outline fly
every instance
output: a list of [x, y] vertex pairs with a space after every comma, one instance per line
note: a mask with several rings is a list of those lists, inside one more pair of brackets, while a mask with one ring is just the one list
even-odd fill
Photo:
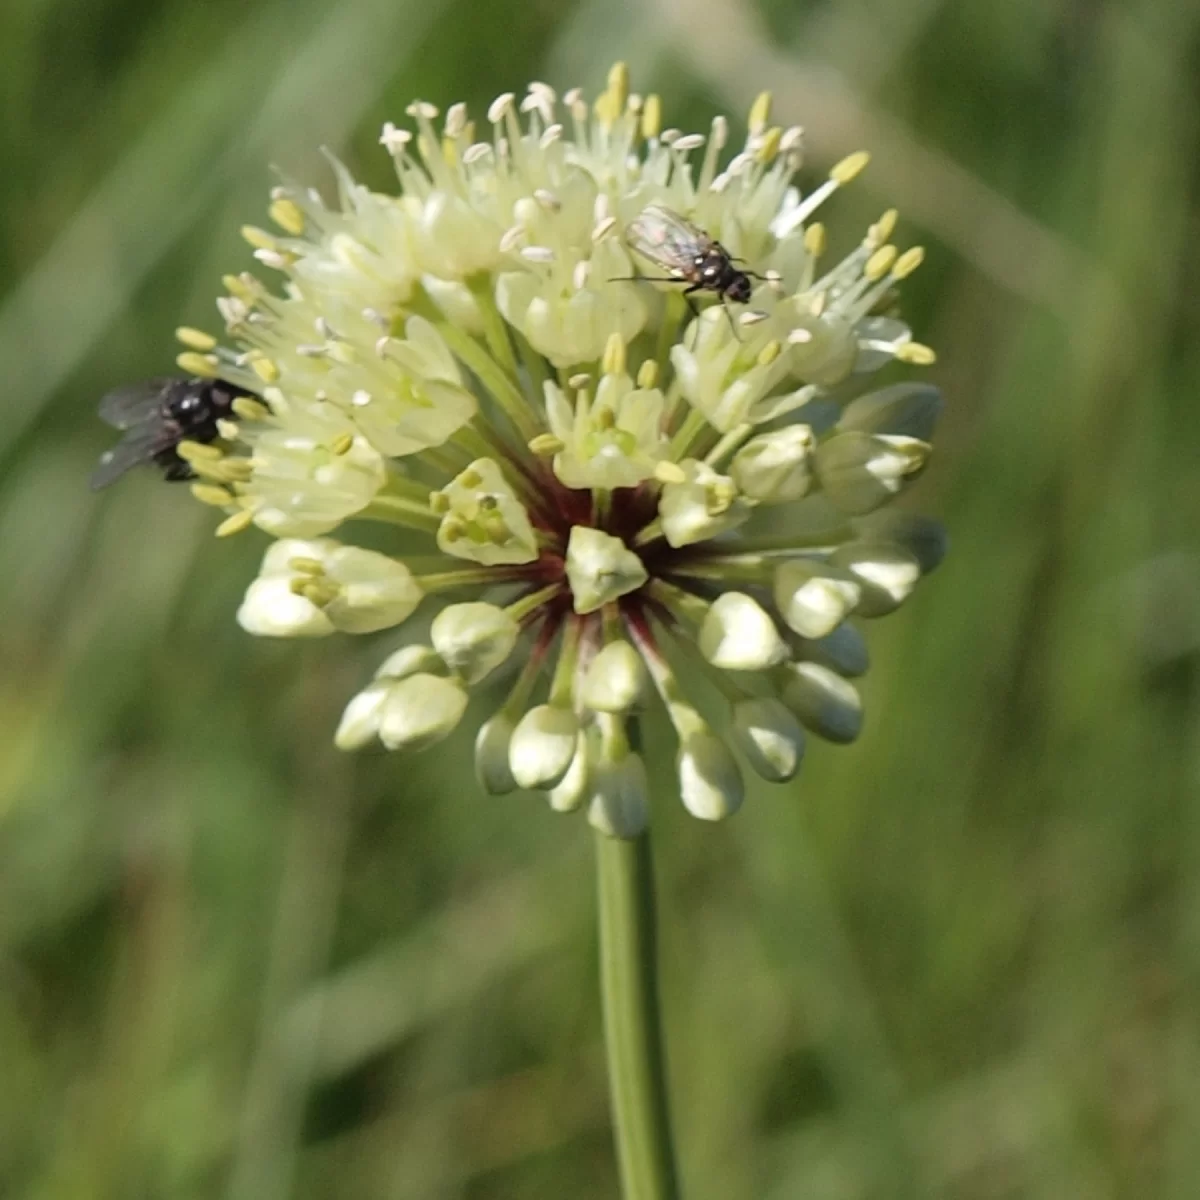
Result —
[[693, 314], [698, 314], [691, 296], [699, 292], [712, 292], [723, 300], [746, 304], [751, 298], [754, 273], [740, 268], [725, 247], [703, 230], [672, 210], [660, 205], [649, 205], [627, 226], [626, 237], [632, 249], [667, 273], [660, 277], [634, 277], [687, 285], [683, 293]]
[[246, 393], [221, 379], [193, 378], [157, 378], [115, 390], [101, 400], [98, 412], [103, 421], [124, 434], [116, 446], [103, 453], [89, 481], [93, 491], [106, 487], [135, 466], [152, 463], [161, 468], [167, 481], [187, 480], [195, 475], [190, 466], [177, 452], [178, 444], [185, 439], [209, 444], [219, 437], [218, 421], [229, 416], [234, 399]]

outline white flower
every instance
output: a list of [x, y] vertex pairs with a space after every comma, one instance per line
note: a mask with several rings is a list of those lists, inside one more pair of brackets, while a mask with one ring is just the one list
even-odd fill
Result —
[[[871, 391], [865, 377], [889, 363], [928, 364], [934, 356], [892, 312], [898, 284], [920, 264], [921, 252], [894, 246], [895, 212], [884, 213], [842, 260], [829, 261], [817, 210], [865, 167], [866, 155], [850, 155], [806, 196], [794, 184], [802, 149], [799, 129], [771, 126], [769, 96], [756, 100], [739, 146], [721, 117], [702, 135], [664, 129], [660, 98], [635, 95], [620, 64], [594, 102], [534, 83], [523, 97], [501, 95], [477, 126], [462, 107], [413, 103], [405, 129], [389, 122], [380, 140], [396, 164], [398, 195], [374, 193], [337, 166], [337, 202], [289, 184], [275, 191], [269, 211], [281, 233], [245, 229], [258, 262], [283, 280], [275, 289], [248, 272], [229, 276], [218, 306], [231, 346], [197, 330], [182, 330], [184, 370], [244, 390], [210, 435], [178, 446], [199, 499], [224, 511], [223, 535], [254, 525], [277, 538], [238, 612], [241, 624], [256, 635], [312, 637], [398, 626], [424, 600], [430, 607], [430, 644], [400, 645], [346, 709], [335, 742], [416, 750], [445, 738], [462, 722], [470, 691], [511, 663], [505, 698], [474, 739], [477, 778], [488, 793], [540, 788], [555, 811], [581, 811], [611, 837], [635, 837], [651, 818], [647, 769], [629, 724], [655, 694], [674, 727], [679, 797], [698, 818], [723, 820], [743, 803], [741, 759], [767, 781], [792, 779], [805, 753], [805, 731], [839, 742], [858, 736], [863, 710], [853, 680], [867, 669], [866, 645], [854, 621], [891, 613], [945, 553], [938, 524], [885, 506], [925, 469], [940, 401], [935, 389], [909, 380]], [[711, 726], [670, 665], [675, 652], [692, 654], [697, 678], [714, 680], [725, 699], [726, 725]], [[350, 544], [357, 521], [380, 523], [369, 551]]]
[[707, 464], [686, 458], [678, 465], [683, 478], [677, 482], [669, 482], [663, 487], [659, 508], [661, 526], [667, 542], [676, 549], [712, 539], [746, 521], [751, 514], [751, 506], [747, 498], [740, 495], [732, 479], [720, 474]]
[[333, 632], [368, 633], [400, 624], [412, 614], [423, 596], [406, 565], [386, 555], [341, 544], [330, 539], [280, 539], [267, 550], [258, 578], [249, 588], [238, 614], [238, 621], [248, 632], [262, 636], [322, 636]]
[[554, 475], [568, 488], [599, 488], [609, 490], [634, 487], [654, 476], [657, 464], [667, 458], [670, 446], [664, 428], [665, 399], [657, 387], [640, 387], [624, 370], [624, 343], [614, 336], [608, 343], [617, 362], [601, 376], [593, 399], [586, 386], [580, 389], [573, 405], [556, 383], [548, 380], [544, 386], [547, 419], [551, 435], [564, 446], [554, 457]]

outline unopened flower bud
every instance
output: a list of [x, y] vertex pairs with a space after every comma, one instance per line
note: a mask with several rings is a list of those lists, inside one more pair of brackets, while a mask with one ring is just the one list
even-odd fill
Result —
[[857, 609], [863, 617], [878, 617], [894, 611], [910, 595], [920, 578], [921, 572], [917, 559], [905, 549], [885, 543], [858, 542], [839, 547], [830, 557], [831, 564], [847, 570], [860, 582], [862, 590]]
[[476, 684], [507, 659], [515, 646], [520, 630], [517, 621], [504, 610], [494, 605], [481, 602], [471, 602], [448, 606], [435, 617], [431, 627], [431, 641], [449, 669], [459, 674], [467, 684]]
[[800, 499], [808, 490], [812, 481], [809, 458], [815, 445], [815, 438], [807, 425], [793, 425], [751, 439], [735, 455], [730, 466], [730, 474], [738, 489], [746, 496], [761, 503], [779, 503]]
[[646, 677], [644, 662], [634, 647], [624, 640], [616, 640], [603, 647], [589, 665], [582, 688], [581, 701], [586, 708], [599, 712], [624, 713], [638, 705], [645, 685]]
[[885, 508], [851, 522], [864, 540], [889, 543], [905, 549], [917, 560], [923, 575], [927, 575], [938, 567], [947, 553], [948, 541], [946, 530], [940, 521], [910, 511]]
[[627, 839], [636, 837], [643, 833], [649, 821], [648, 782], [644, 763], [640, 755], [630, 752], [617, 761], [600, 763], [595, 770], [591, 788], [588, 818], [593, 827], [612, 837]]
[[740, 808], [744, 797], [744, 784], [737, 762], [726, 744], [703, 721], [698, 721], [696, 728], [682, 737], [676, 763], [682, 801], [690, 813], [701, 819], [715, 821], [729, 817]]
[[818, 478], [826, 497], [841, 511], [854, 515], [868, 513], [899, 492], [907, 479], [920, 471], [926, 461], [930, 448], [926, 442], [911, 437], [875, 435], [854, 431], [837, 434], [819, 445], [814, 458]]
[[772, 697], [753, 697], [737, 702], [732, 708], [730, 729], [738, 747], [757, 774], [769, 782], [781, 782], [791, 779], [798, 770], [805, 750], [805, 735], [796, 718], [782, 702]]
[[836, 673], [815, 663], [799, 662], [786, 665], [785, 669], [787, 681], [782, 694], [783, 701], [809, 730], [832, 742], [847, 743], [856, 739], [861, 730], [863, 718], [861, 700], [855, 687]]
[[388, 695], [388, 685], [384, 683], [373, 683], [351, 699], [344, 712], [334, 737], [335, 746], [344, 751], [354, 751], [364, 747], [378, 736], [381, 709]]
[[574, 611], [581, 614], [596, 611], [605, 604], [640, 588], [647, 580], [648, 574], [640, 557], [626, 546], [621, 539], [594, 528], [576, 525], [571, 529], [567, 550], [565, 571], [571, 588]]
[[783, 563], [775, 572], [773, 594], [775, 604], [788, 627], [804, 638], [822, 638], [839, 625], [858, 603], [862, 588], [858, 580], [849, 572], [810, 560], [799, 559]]
[[570, 709], [558, 705], [542, 704], [526, 713], [517, 725], [510, 744], [510, 766], [515, 780], [523, 788], [547, 790], [557, 786], [569, 770], [577, 748], [578, 720]]
[[436, 743], [453, 731], [466, 709], [467, 692], [459, 681], [425, 673], [415, 673], [398, 680], [379, 678], [351, 701], [344, 714], [335, 740], [340, 749], [358, 749], [376, 736], [390, 750], [417, 750]]
[[474, 756], [476, 778], [483, 790], [490, 795], [502, 795], [514, 790], [517, 786], [509, 764], [509, 748], [515, 724], [505, 711], [501, 710], [481, 726], [476, 738]]
[[570, 812], [578, 808], [587, 796], [591, 771], [588, 749], [588, 740], [584, 732], [580, 730], [576, 740], [576, 749], [569, 768], [559, 783], [549, 790], [548, 797], [551, 808], [557, 812]]
[[456, 679], [425, 674], [417, 674], [400, 681], [390, 688], [381, 712], [379, 735], [381, 741], [389, 750], [420, 749], [436, 743], [450, 734], [462, 718], [468, 699], [465, 687]]
[[898, 435], [930, 442], [942, 406], [941, 394], [937, 388], [927, 384], [909, 382], [898, 384], [858, 397], [847, 406], [838, 422], [838, 430], [855, 430], [876, 435]]
[[698, 636], [698, 644], [702, 654], [714, 667], [742, 671], [760, 670], [779, 663], [788, 657], [788, 649], [769, 614], [750, 596], [739, 592], [725, 592], [714, 601], [707, 611]]
[[790, 642], [795, 659], [817, 663], [847, 677], [857, 677], [866, 673], [869, 666], [869, 656], [865, 638], [854, 626], [844, 622], [824, 637], [813, 639], [797, 638]]
[[375, 673], [375, 679], [396, 681], [421, 672], [438, 673], [444, 668], [441, 658], [430, 646], [422, 644], [412, 644], [403, 647], [389, 655]]

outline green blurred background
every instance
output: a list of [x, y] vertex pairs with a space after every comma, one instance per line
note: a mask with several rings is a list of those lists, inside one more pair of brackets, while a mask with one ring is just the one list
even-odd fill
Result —
[[238, 225], [262, 219], [271, 164], [327, 186], [324, 143], [379, 187], [391, 172], [375, 136], [414, 97], [481, 104], [534, 78], [596, 91], [612, 58], [629, 60], [637, 90], [663, 92], [670, 124], [703, 129], [716, 109], [741, 115], [761, 86], [776, 91], [778, 120], [806, 125], [812, 175], [859, 146], [873, 151], [872, 169], [829, 213], [834, 230], [855, 231], [890, 203], [931, 254], [905, 298], [949, 401], [935, 460], [912, 499], [948, 522], [953, 553], [900, 614], [872, 628], [867, 732], [854, 748], [815, 747], [794, 787], [756, 790], [736, 820], [713, 829], [683, 816], [663, 776], [655, 816], [671, 1078], [688, 1200], [1200, 1196], [1200, 244], [1200, 8], [1188, 0], [531, 0], [7, 0], [0, 14], [0, 1196], [30, 1200], [615, 1197], [598, 1008], [590, 834], [531, 797], [484, 798], [473, 791], [466, 736], [418, 759], [338, 756], [329, 740], [342, 706], [391, 643], [385, 638], [274, 645], [243, 636], [232, 615], [263, 547], [258, 533], [215, 543], [211, 514], [144, 471], [96, 499], [85, 478], [108, 439], [93, 410], [107, 388], [170, 368], [175, 324], [212, 325], [219, 274], [250, 265]]

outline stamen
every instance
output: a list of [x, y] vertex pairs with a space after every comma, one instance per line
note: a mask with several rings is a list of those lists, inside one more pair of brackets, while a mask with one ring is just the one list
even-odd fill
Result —
[[179, 367], [188, 374], [202, 378], [216, 378], [219, 372], [219, 360], [213, 354], [202, 354], [192, 351], [186, 351], [176, 356], [176, 362]]
[[760, 134], [766, 127], [770, 117], [772, 102], [772, 94], [768, 91], [763, 91], [757, 96], [750, 109], [747, 122], [748, 129], [751, 135]]
[[196, 351], [205, 352], [213, 350], [217, 344], [217, 339], [204, 331], [189, 326], [181, 326], [175, 330], [175, 337], [184, 345]]
[[221, 538], [232, 536], [245, 530], [253, 523], [253, 513], [248, 509], [244, 509], [234, 514], [218, 525], [214, 533], [216, 537]]
[[303, 234], [305, 226], [305, 217], [303, 212], [295, 202], [288, 198], [278, 198], [269, 206], [268, 214], [272, 220], [286, 232], [297, 237]]
[[896, 348], [895, 356], [898, 361], [914, 365], [931, 365], [937, 360], [936, 352], [929, 346], [915, 342], [906, 342]]

